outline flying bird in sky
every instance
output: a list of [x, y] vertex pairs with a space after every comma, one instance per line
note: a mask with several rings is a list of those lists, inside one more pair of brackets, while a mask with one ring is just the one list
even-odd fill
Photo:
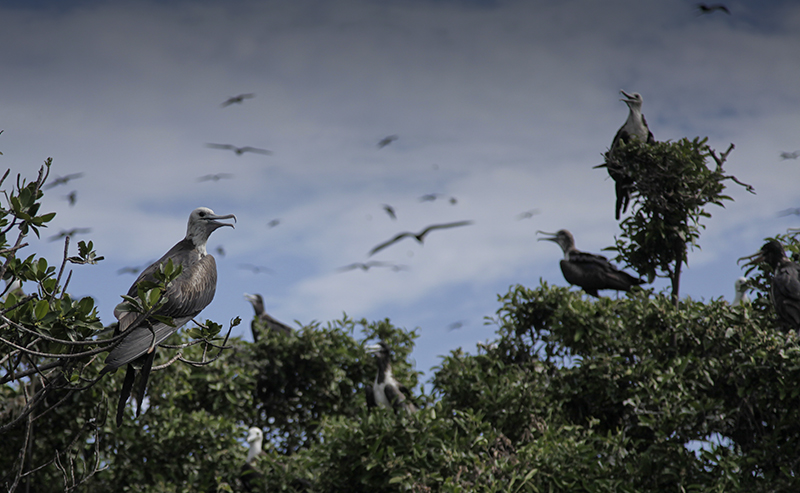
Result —
[[396, 272], [402, 270], [409, 270], [408, 266], [403, 265], [399, 265], [388, 262], [376, 261], [371, 261], [364, 263], [355, 263], [347, 265], [337, 269], [339, 272], [343, 272], [352, 270], [359, 269], [366, 272], [373, 267], [386, 267], [391, 269]]
[[538, 209], [530, 209], [532, 210], [525, 211], [517, 215], [517, 219], [519, 220], [526, 219], [530, 218], [541, 213], [542, 212]]
[[229, 97], [226, 101], [221, 104], [222, 107], [226, 107], [233, 104], [241, 104], [246, 99], [250, 99], [255, 97], [255, 93], [250, 93], [246, 94], [240, 94], [233, 97]]
[[74, 206], [76, 202], [77, 198], [77, 191], [72, 190], [68, 195], [62, 197], [68, 201], [70, 207]]
[[274, 274], [274, 270], [269, 268], [265, 266], [259, 266], [252, 264], [239, 264], [239, 268], [244, 270], [248, 270], [255, 274], [265, 273]]
[[72, 237], [76, 235], [87, 234], [93, 230], [90, 228], [73, 228], [69, 230], [62, 230], [57, 234], [49, 237], [49, 241], [55, 241], [59, 239], [64, 238], [68, 236]]
[[377, 145], [379, 149], [381, 149], [389, 145], [394, 141], [398, 140], [400, 138], [396, 135], [390, 135], [380, 140]]
[[560, 266], [565, 279], [571, 284], [581, 287], [587, 294], [599, 298], [598, 290], [607, 289], [622, 291], [629, 291], [631, 287], [646, 282], [620, 270], [608, 261], [605, 256], [580, 251], [576, 249], [573, 235], [567, 230], [561, 230], [556, 233], [547, 233], [539, 230], [537, 233], [551, 236], [546, 238], [539, 238], [539, 241], [545, 240], [554, 242], [560, 246], [565, 256], [560, 262]]
[[452, 206], [457, 203], [457, 199], [454, 197], [449, 197], [447, 195], [440, 193], [430, 193], [422, 196], [419, 199], [420, 202], [431, 202], [436, 200], [440, 198], [448, 197], [448, 200]]
[[217, 182], [222, 179], [226, 179], [233, 178], [234, 175], [229, 173], [219, 173], [215, 174], [210, 174], [202, 176], [197, 179], [198, 182], [211, 181]]
[[276, 218], [269, 221], [267, 224], [268, 227], [271, 228], [278, 226], [280, 223], [281, 222], [280, 219]]
[[706, 14], [710, 14], [716, 11], [721, 11], [726, 13], [730, 15], [730, 11], [725, 5], [721, 4], [705, 4], [701, 3], [697, 5], [697, 9], [701, 15]]
[[245, 153], [248, 152], [266, 155], [270, 155], [273, 153], [268, 150], [248, 146], [242, 147], [237, 147], [233, 145], [227, 144], [223, 144], [207, 143], [206, 147], [217, 149], [230, 150], [234, 151], [236, 155], [240, 156]]
[[800, 155], [800, 151], [795, 151], [793, 152], [781, 152], [780, 155], [781, 159], [784, 160], [793, 159], [797, 159]]
[[395, 210], [392, 206], [387, 204], [383, 204], [383, 210], [389, 215], [391, 219], [395, 220], [397, 219]]
[[[120, 426], [125, 406], [132, 389], [138, 368], [140, 372], [136, 414], [140, 413], [148, 379], [154, 359], [156, 347], [202, 311], [213, 300], [216, 288], [217, 274], [215, 259], [205, 250], [209, 235], [219, 227], [234, 225], [220, 221], [227, 219], [237, 220], [234, 215], [216, 215], [210, 208], [200, 207], [191, 212], [185, 237], [171, 248], [165, 255], [142, 271], [127, 293], [129, 297], [138, 297], [138, 285], [144, 281], [157, 282], [153, 272], [171, 259], [175, 266], [182, 266], [181, 274], [169, 284], [164, 292], [167, 302], [151, 315], [159, 317], [140, 320], [141, 314], [134, 311], [128, 311], [125, 303], [118, 304], [113, 313], [119, 322], [116, 334], [128, 333], [107, 356], [101, 374], [115, 371], [123, 365], [128, 365], [118, 404], [116, 422]], [[165, 323], [164, 317], [172, 318], [172, 324]]]
[[421, 244], [423, 243], [426, 235], [431, 231], [439, 229], [444, 229], [464, 226], [473, 224], [473, 221], [468, 220], [466, 221], [462, 221], [450, 223], [430, 225], [418, 233], [406, 232], [401, 233], [389, 240], [376, 246], [369, 253], [370, 257], [379, 251], [406, 237], [411, 237]]
[[46, 190], [53, 188], [60, 185], [65, 184], [74, 179], [77, 179], [82, 177], [84, 173], [80, 172], [80, 173], [69, 174], [62, 177], [58, 177], [48, 183], [42, 188]]
[[783, 217], [791, 215], [800, 215], [800, 208], [790, 208], [781, 211], [778, 213], [778, 217]]

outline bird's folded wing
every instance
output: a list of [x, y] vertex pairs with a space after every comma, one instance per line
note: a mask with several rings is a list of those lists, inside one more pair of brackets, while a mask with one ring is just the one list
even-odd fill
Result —
[[154, 324], [152, 332], [145, 326], [141, 325], [131, 330], [130, 334], [124, 338], [120, 345], [110, 352], [105, 361], [106, 366], [103, 371], [106, 372], [115, 370], [121, 366], [135, 360], [147, 352], [150, 347], [159, 344], [175, 332], [192, 318], [192, 316], [172, 319], [175, 323], [174, 327], [158, 322]]

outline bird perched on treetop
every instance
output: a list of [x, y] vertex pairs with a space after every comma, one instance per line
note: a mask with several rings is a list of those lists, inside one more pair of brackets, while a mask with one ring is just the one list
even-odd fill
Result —
[[767, 264], [772, 269], [772, 284], [770, 290], [770, 294], [774, 308], [781, 322], [791, 330], [800, 328], [800, 265], [787, 258], [783, 247], [778, 241], [771, 239], [763, 245], [759, 251], [754, 254], [740, 258], [739, 261], [750, 260], [744, 265], [754, 265], [762, 262]]
[[378, 371], [373, 385], [367, 385], [365, 389], [368, 409], [378, 406], [396, 410], [403, 409], [410, 414], [418, 410], [411, 400], [411, 395], [408, 389], [397, 381], [392, 374], [390, 349], [384, 340], [377, 344], [366, 346], [365, 349], [376, 356]]
[[[143, 314], [126, 310], [126, 303], [122, 303], [115, 308], [114, 313], [119, 322], [116, 334], [128, 333], [107, 356], [102, 374], [114, 371], [123, 365], [128, 367], [117, 409], [117, 426], [121, 424], [125, 404], [131, 392], [137, 367], [141, 369], [139, 392], [137, 396], [137, 415], [139, 414], [154, 356], [156, 346], [201, 312], [214, 298], [217, 278], [215, 258], [206, 251], [207, 240], [212, 232], [223, 225], [233, 227], [233, 224], [220, 222], [225, 219], [236, 219], [235, 215], [216, 215], [210, 208], [200, 207], [191, 212], [188, 222], [186, 236], [157, 261], [142, 271], [127, 293], [128, 297], [137, 297], [139, 283], [146, 281], [157, 282], [154, 274], [161, 266], [171, 260], [174, 265], [183, 267], [181, 273], [167, 285], [163, 294], [167, 302], [146, 319], [140, 320]], [[164, 323], [163, 317], [171, 318], [173, 324]]]
[[557, 243], [563, 250], [565, 257], [560, 262], [560, 266], [565, 279], [571, 284], [579, 286], [588, 294], [595, 297], [599, 297], [597, 290], [610, 289], [621, 291], [629, 291], [631, 287], [645, 283], [645, 281], [620, 270], [608, 261], [605, 256], [580, 251], [576, 249], [573, 235], [567, 230], [562, 229], [555, 233], [537, 232], [551, 237], [538, 239]]
[[273, 330], [285, 335], [291, 334], [294, 330], [287, 325], [275, 319], [265, 312], [263, 297], [259, 294], [251, 294], [245, 293], [244, 297], [250, 302], [254, 309], [255, 313], [255, 317], [251, 324], [251, 329], [254, 342], [257, 342], [260, 333], [265, 330]]
[[650, 144], [655, 142], [653, 135], [650, 131], [645, 118], [641, 111], [644, 98], [638, 93], [630, 94], [621, 89], [621, 94], [625, 97], [619, 100], [626, 103], [629, 109], [629, 114], [627, 120], [615, 135], [610, 149], [606, 154], [606, 163], [595, 167], [607, 167], [608, 173], [615, 182], [616, 201], [615, 210], [615, 218], [619, 220], [622, 212], [626, 212], [630, 199], [631, 190], [633, 186], [633, 182], [624, 166], [616, 160], [615, 152], [621, 143], [628, 143], [635, 138], [642, 142]]

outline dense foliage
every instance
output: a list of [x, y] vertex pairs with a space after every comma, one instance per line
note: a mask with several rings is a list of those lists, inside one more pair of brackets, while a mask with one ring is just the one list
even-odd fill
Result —
[[[0, 482], [7, 491], [179, 492], [243, 490], [238, 474], [247, 454], [243, 441], [250, 425], [264, 430], [265, 452], [255, 464], [271, 491], [551, 492], [796, 491], [800, 488], [800, 388], [800, 353], [796, 334], [780, 330], [769, 297], [770, 273], [761, 265], [750, 283], [756, 290], [753, 303], [733, 307], [720, 298], [700, 302], [637, 288], [619, 299], [590, 299], [578, 291], [542, 283], [536, 287], [513, 286], [499, 298], [495, 339], [471, 354], [455, 349], [434, 370], [427, 393], [409, 362], [417, 332], [392, 326], [391, 322], [344, 319], [303, 327], [291, 334], [267, 333], [256, 343], [224, 338], [217, 323], [178, 332], [157, 355], [142, 415], [136, 417], [130, 404], [120, 428], [111, 421], [124, 372], [101, 375], [103, 353], [117, 341], [98, 321], [92, 299], [72, 300], [62, 276], [67, 264], [90, 264], [101, 259], [86, 243], [70, 258], [68, 241], [59, 270], [34, 254], [21, 260], [16, 254], [25, 237], [53, 218], [37, 210], [49, 169], [48, 162], [35, 182], [20, 180], [4, 194], [8, 202], [0, 210], [0, 251], [3, 280], [26, 280], [27, 295], [8, 285], [0, 309]], [[385, 340], [392, 350], [394, 375], [412, 390], [421, 411], [411, 414], [366, 409], [364, 387], [375, 379], [375, 360], [363, 350], [366, 341]], [[161, 289], [175, 273], [165, 268], [163, 280], [126, 301], [142, 313], [159, 306]], [[793, 235], [779, 236], [789, 252], [800, 251]], [[18, 234], [15, 244], [5, 235]]]

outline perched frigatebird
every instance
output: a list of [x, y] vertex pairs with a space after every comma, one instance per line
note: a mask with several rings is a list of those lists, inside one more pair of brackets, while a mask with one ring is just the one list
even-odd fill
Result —
[[[130, 395], [137, 369], [141, 369], [139, 392], [137, 398], [137, 416], [140, 412], [149, 374], [155, 355], [155, 348], [183, 325], [196, 316], [214, 299], [217, 277], [215, 258], [206, 252], [206, 244], [211, 232], [225, 225], [233, 228], [233, 224], [220, 222], [225, 219], [236, 219], [235, 215], [216, 215], [210, 208], [200, 207], [191, 212], [188, 222], [186, 236], [158, 260], [142, 271], [127, 293], [131, 297], [137, 297], [139, 282], [156, 280], [154, 273], [171, 259], [176, 268], [179, 264], [182, 268], [180, 275], [168, 284], [163, 294], [168, 301], [149, 317], [135, 325], [141, 314], [133, 311], [125, 311], [125, 302], [115, 307], [114, 314], [119, 322], [116, 333], [129, 334], [106, 356], [105, 365], [101, 373], [112, 372], [127, 363], [128, 367], [118, 405], [116, 421], [120, 426], [125, 405]], [[169, 324], [163, 321], [164, 317], [171, 318], [173, 323]]]
[[745, 277], [739, 277], [735, 282], [734, 286], [735, 288], [735, 296], [731, 306], [737, 306], [741, 304], [750, 304], [750, 299], [747, 292], [750, 288], [747, 284], [748, 279]]
[[619, 100], [625, 102], [629, 109], [629, 114], [626, 121], [616, 134], [612, 142], [610, 149], [606, 155], [606, 163], [595, 167], [606, 167], [610, 176], [615, 182], [616, 201], [615, 210], [615, 218], [619, 220], [622, 212], [626, 212], [630, 199], [631, 189], [634, 183], [627, 172], [615, 158], [614, 153], [621, 142], [627, 144], [634, 138], [646, 143], [652, 143], [656, 141], [650, 131], [645, 118], [641, 111], [643, 100], [641, 94], [637, 93], [630, 94], [621, 89], [621, 93], [625, 98]]
[[254, 309], [255, 313], [255, 317], [251, 323], [253, 341], [257, 342], [260, 333], [266, 330], [273, 330], [285, 335], [291, 334], [294, 330], [287, 325], [275, 319], [265, 312], [263, 297], [259, 294], [251, 294], [245, 293], [244, 297], [250, 302]]
[[743, 257], [738, 260], [750, 260], [744, 265], [753, 265], [762, 262], [766, 263], [772, 270], [772, 282], [770, 293], [775, 310], [782, 323], [788, 326], [790, 330], [800, 328], [800, 265], [787, 258], [783, 246], [777, 241], [773, 239], [765, 243], [759, 251], [752, 255]]
[[250, 427], [246, 440], [249, 445], [248, 454], [245, 462], [242, 466], [240, 472], [240, 479], [246, 492], [265, 491], [266, 486], [263, 474], [256, 469], [253, 464], [258, 457], [263, 454], [262, 448], [263, 436], [263, 432], [258, 427]]
[[468, 221], [462, 221], [450, 223], [430, 225], [418, 233], [406, 232], [401, 233], [389, 240], [374, 247], [369, 253], [370, 256], [398, 241], [406, 237], [412, 237], [421, 244], [424, 242], [424, 237], [431, 231], [437, 229], [444, 229], [469, 225], [473, 224], [473, 221], [466, 220]]
[[376, 356], [378, 371], [373, 385], [367, 385], [365, 389], [368, 409], [380, 406], [397, 411], [403, 409], [410, 414], [416, 412], [417, 408], [411, 400], [411, 395], [408, 389], [393, 377], [391, 365], [391, 355], [389, 347], [383, 340], [377, 344], [366, 346], [365, 349]]
[[555, 233], [549, 233], [541, 231], [536, 232], [552, 237], [538, 239], [556, 242], [563, 250], [565, 257], [560, 262], [560, 267], [565, 278], [570, 284], [579, 286], [588, 294], [595, 297], [599, 297], [597, 290], [608, 289], [628, 292], [631, 287], [645, 283], [645, 281], [620, 270], [608, 261], [604, 256], [580, 251], [576, 249], [573, 235], [567, 230], [562, 229]]

